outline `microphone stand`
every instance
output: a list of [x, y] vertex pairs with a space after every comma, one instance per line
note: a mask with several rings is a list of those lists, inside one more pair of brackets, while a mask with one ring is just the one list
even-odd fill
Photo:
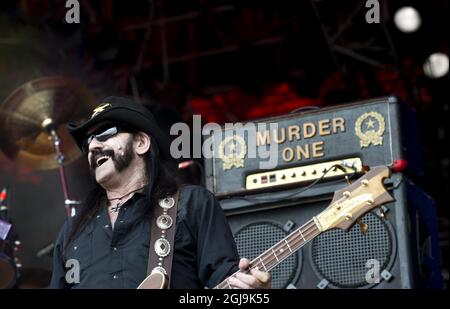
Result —
[[61, 140], [57, 134], [54, 126], [52, 118], [47, 118], [42, 122], [42, 126], [50, 135], [50, 137], [54, 146], [56, 154], [56, 159], [59, 166], [58, 168], [64, 196], [64, 203], [68, 217], [73, 217], [76, 213], [76, 206], [81, 202], [73, 200], [69, 198], [69, 192], [66, 177], [64, 166], [64, 161], [65, 159], [60, 147], [61, 143]]

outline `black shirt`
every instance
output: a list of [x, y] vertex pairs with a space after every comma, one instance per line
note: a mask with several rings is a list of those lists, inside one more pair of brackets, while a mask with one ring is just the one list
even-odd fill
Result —
[[[72, 219], [67, 220], [61, 230], [55, 245], [53, 272], [50, 288], [136, 288], [146, 277], [150, 236], [150, 221], [144, 214], [147, 200], [144, 195], [137, 193], [121, 207], [113, 229], [112, 229], [106, 205], [86, 226], [75, 240], [66, 245], [72, 225]], [[239, 257], [233, 237], [223, 212], [212, 193], [199, 186], [186, 186], [181, 189], [178, 208], [171, 282], [171, 288], [196, 288], [213, 287], [237, 270]], [[80, 267], [80, 282], [76, 284], [68, 284], [65, 278], [67, 271], [74, 265], [65, 263], [70, 259], [78, 260]]]

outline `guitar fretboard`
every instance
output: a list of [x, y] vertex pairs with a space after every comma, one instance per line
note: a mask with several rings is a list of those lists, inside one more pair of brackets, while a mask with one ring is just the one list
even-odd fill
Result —
[[[312, 219], [294, 231], [274, 245], [265, 251], [259, 256], [251, 261], [249, 269], [257, 268], [262, 271], [269, 271], [271, 270], [310, 241], [320, 234], [320, 231], [313, 219]], [[214, 288], [217, 289], [227, 289], [231, 288], [227, 278]], [[239, 272], [235, 272], [231, 277], [235, 276]]]

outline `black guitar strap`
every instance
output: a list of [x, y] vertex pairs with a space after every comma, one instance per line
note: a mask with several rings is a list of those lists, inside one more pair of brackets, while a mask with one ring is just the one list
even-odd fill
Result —
[[170, 280], [174, 247], [174, 242], [176, 227], [177, 212], [180, 188], [174, 196], [169, 196], [159, 201], [158, 205], [155, 209], [151, 223], [151, 238], [149, 248], [149, 255], [147, 271], [147, 276], [154, 272], [159, 272], [165, 275], [170, 287]]

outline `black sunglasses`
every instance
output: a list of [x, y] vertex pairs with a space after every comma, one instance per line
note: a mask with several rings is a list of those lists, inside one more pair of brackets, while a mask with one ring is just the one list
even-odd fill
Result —
[[107, 127], [101, 128], [97, 130], [93, 133], [89, 135], [88, 136], [85, 140], [83, 144], [83, 151], [86, 152], [88, 151], [89, 145], [92, 141], [94, 138], [101, 142], [103, 142], [114, 136], [120, 132], [124, 132], [121, 127], [115, 126], [109, 126]]

